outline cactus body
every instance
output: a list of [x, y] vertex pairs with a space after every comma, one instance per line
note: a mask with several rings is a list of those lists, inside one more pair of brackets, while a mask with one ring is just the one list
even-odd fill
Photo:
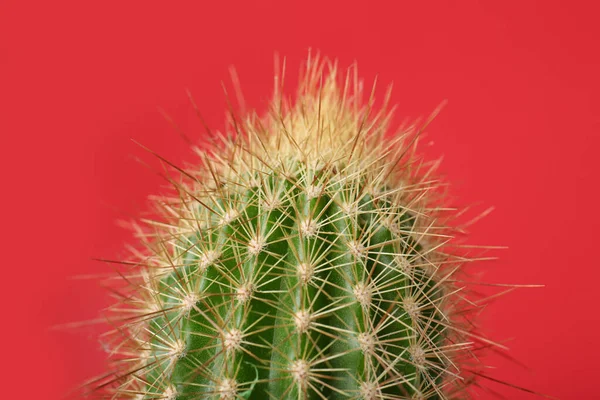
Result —
[[430, 178], [431, 167], [413, 155], [416, 133], [412, 127], [387, 138], [390, 114], [383, 110], [372, 116], [370, 104], [361, 105], [361, 86], [349, 77], [339, 80], [336, 67], [311, 60], [295, 103], [289, 104], [277, 93], [269, 115], [232, 121], [235, 135], [214, 135], [208, 149], [201, 152], [202, 164], [175, 185], [179, 195], [158, 201], [165, 219], [150, 222], [151, 230], [138, 228], [146, 250], [137, 254], [137, 268], [128, 279], [132, 286], [117, 314], [123, 317], [115, 350], [119, 369], [108, 393], [113, 398], [186, 400], [204, 399], [438, 399], [466, 397], [469, 378], [459, 367], [472, 357], [470, 336], [463, 320], [464, 302], [453, 279], [463, 260], [442, 250], [449, 236], [436, 195], [436, 183]]

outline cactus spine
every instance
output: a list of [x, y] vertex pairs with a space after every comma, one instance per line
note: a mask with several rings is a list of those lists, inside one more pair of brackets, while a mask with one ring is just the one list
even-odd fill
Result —
[[165, 217], [137, 230], [145, 250], [135, 253], [134, 268], [127, 276], [130, 291], [122, 291], [123, 301], [117, 307], [120, 320], [112, 347], [117, 367], [114, 377], [100, 390], [107, 398], [180, 400], [203, 399], [441, 399], [469, 397], [467, 389], [478, 363], [472, 351], [473, 342], [486, 340], [472, 335], [464, 320], [470, 306], [461, 293], [456, 275], [466, 258], [447, 253], [445, 244], [453, 237], [443, 212], [437, 182], [431, 177], [436, 165], [425, 163], [413, 154], [418, 133], [412, 126], [388, 137], [390, 114], [385, 108], [375, 114], [371, 100], [363, 105], [361, 85], [350, 73], [344, 78], [330, 62], [310, 59], [295, 102], [287, 102], [277, 90], [268, 115], [232, 119], [233, 135], [211, 135], [209, 145], [198, 151], [202, 161], [196, 169], [184, 171], [182, 182], [173, 181], [178, 195], [155, 201]]

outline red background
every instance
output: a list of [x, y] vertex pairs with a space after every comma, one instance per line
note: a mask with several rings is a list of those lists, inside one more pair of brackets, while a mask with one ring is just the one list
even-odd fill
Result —
[[[482, 265], [487, 282], [544, 283], [545, 289], [522, 289], [499, 299], [481, 317], [489, 336], [507, 342], [512, 355], [529, 370], [496, 355], [488, 358], [490, 376], [564, 399], [597, 399], [599, 318], [596, 306], [599, 283], [597, 241], [600, 224], [598, 201], [600, 134], [599, 27], [594, 2], [514, 1], [407, 2], [291, 1], [150, 2], [146, 1], [2, 1], [0, 5], [0, 108], [3, 251], [2, 364], [9, 370], [2, 380], [1, 398], [56, 400], [78, 381], [102, 371], [103, 354], [94, 338], [95, 329], [51, 330], [52, 325], [94, 318], [109, 299], [95, 281], [70, 279], [76, 275], [111, 271], [107, 265], [91, 261], [91, 257], [119, 258], [128, 235], [114, 221], [147, 210], [146, 195], [161, 191], [162, 180], [133, 159], [137, 156], [151, 163], [153, 158], [129, 140], [133, 138], [173, 161], [193, 160], [184, 142], [156, 108], [160, 105], [190, 137], [203, 134], [184, 91], [189, 88], [211, 127], [223, 128], [225, 101], [219, 81], [229, 82], [228, 66], [236, 66], [249, 106], [263, 110], [271, 92], [274, 52], [287, 57], [290, 86], [295, 80], [297, 68], [311, 47], [347, 66], [355, 60], [368, 84], [378, 74], [381, 87], [393, 81], [399, 119], [426, 116], [445, 99], [450, 102], [428, 131], [433, 144], [422, 149], [431, 157], [446, 156], [442, 168], [461, 204], [478, 204], [479, 212], [492, 205], [497, 209], [471, 229], [471, 243], [509, 246], [498, 254], [502, 259]], [[488, 387], [510, 399], [532, 399], [536, 397], [490, 382]]]

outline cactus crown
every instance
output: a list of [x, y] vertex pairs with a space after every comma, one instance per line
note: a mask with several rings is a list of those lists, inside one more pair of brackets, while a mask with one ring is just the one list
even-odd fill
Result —
[[308, 63], [295, 101], [289, 102], [277, 91], [268, 114], [261, 117], [254, 114], [232, 120], [232, 135], [212, 134], [209, 145], [198, 151], [202, 164], [184, 172], [182, 182], [173, 182], [177, 195], [156, 200], [163, 217], [160, 221], [148, 221], [148, 228], [135, 225], [145, 251], [134, 251], [136, 267], [127, 275], [128, 290], [122, 290], [123, 301], [116, 307], [118, 323], [112, 348], [116, 367], [114, 376], [102, 384], [101, 392], [106, 398], [151, 399], [440, 399], [464, 397], [472, 378], [463, 366], [475, 369], [478, 364], [471, 343], [486, 340], [474, 335], [465, 321], [470, 305], [458, 292], [462, 289], [456, 276], [467, 259], [444, 250], [453, 233], [446, 222], [438, 184], [433, 175], [436, 163], [427, 164], [414, 155], [419, 130], [410, 126], [388, 136], [391, 114], [385, 106], [375, 114], [371, 98], [363, 105], [362, 85], [354, 75], [341, 76], [333, 63], [312, 59]]

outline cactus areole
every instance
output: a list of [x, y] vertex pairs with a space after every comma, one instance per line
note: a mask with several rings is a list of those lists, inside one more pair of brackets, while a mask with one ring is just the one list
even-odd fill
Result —
[[201, 161], [173, 181], [176, 194], [155, 200], [163, 218], [135, 226], [143, 249], [137, 250], [124, 275], [129, 288], [120, 291], [123, 297], [112, 313], [116, 327], [110, 347], [115, 364], [112, 378], [98, 390], [105, 398], [182, 400], [203, 399], [446, 399], [467, 397], [479, 362], [473, 351], [487, 342], [475, 332], [467, 316], [475, 305], [465, 299], [459, 274], [467, 258], [446, 249], [454, 234], [435, 173], [436, 163], [427, 163], [414, 154], [420, 131], [414, 125], [390, 131], [391, 114], [384, 103], [375, 113], [371, 96], [364, 101], [361, 84], [352, 68], [342, 74], [332, 62], [309, 59], [296, 96], [287, 101], [278, 89], [266, 115], [249, 114], [231, 119], [231, 133], [208, 135], [207, 144], [197, 148]]

